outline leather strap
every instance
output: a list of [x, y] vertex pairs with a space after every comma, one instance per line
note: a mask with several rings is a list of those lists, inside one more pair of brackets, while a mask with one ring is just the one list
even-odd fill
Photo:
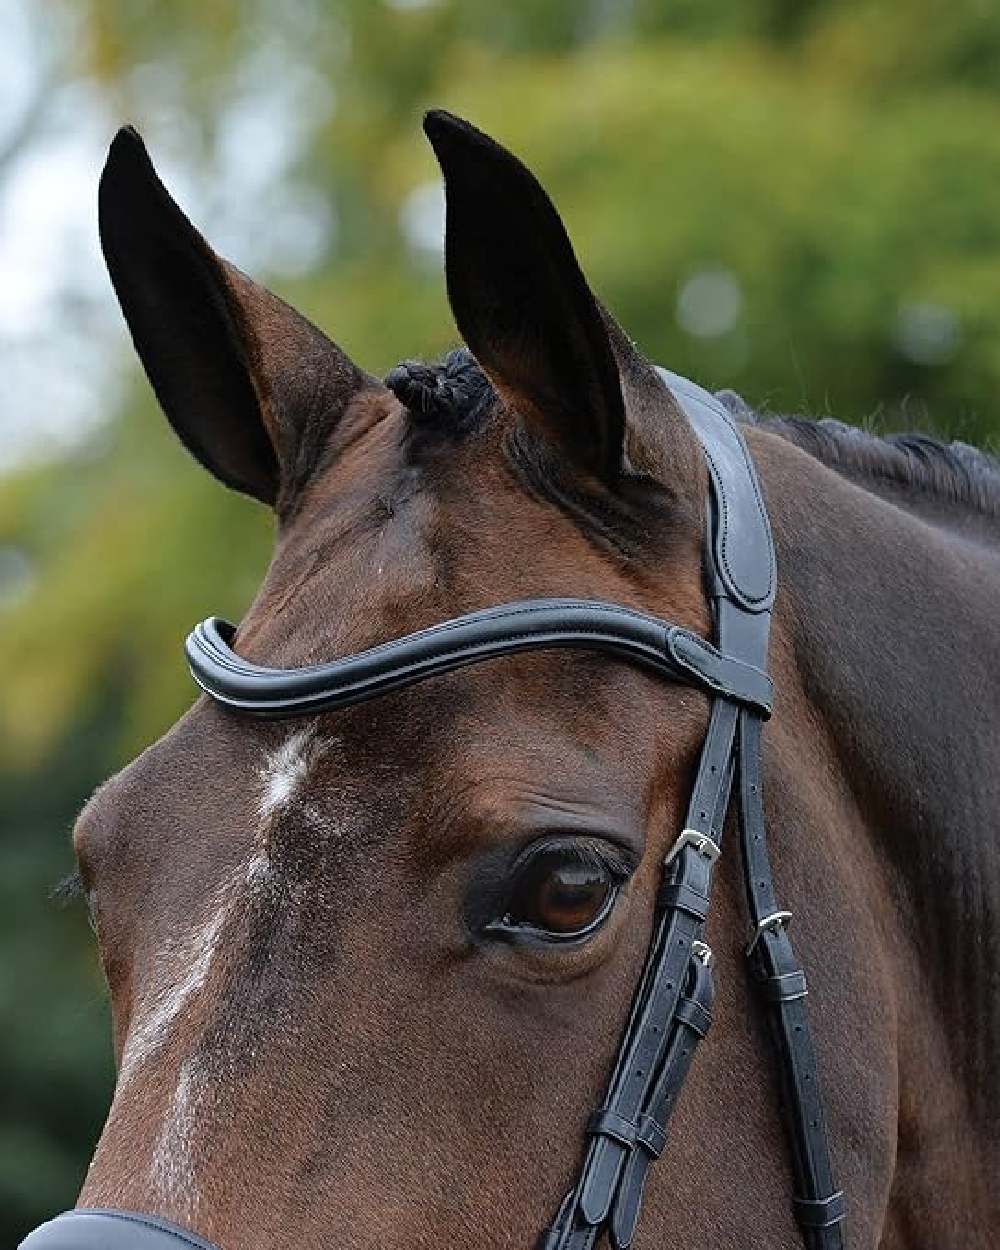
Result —
[[[738, 707], [722, 697], [714, 700], [678, 851], [667, 853], [664, 881], [658, 894], [659, 916], [602, 1110], [636, 1124], [639, 1114], [649, 1118], [665, 1136], [670, 1117], [696, 1047], [710, 1024], [713, 992], [708, 964], [691, 955], [692, 944], [703, 940], [715, 856], [721, 851], [724, 820], [730, 796]], [[554, 1223], [539, 1243], [539, 1250], [591, 1250], [605, 1226], [614, 1248], [621, 1250], [630, 1245], [637, 1223], [646, 1176], [654, 1156], [619, 1137], [590, 1138], [575, 1188], [566, 1196]], [[707, 856], [689, 836], [701, 834], [716, 851]], [[682, 994], [683, 977], [696, 976], [695, 987]], [[702, 1007], [700, 1015], [690, 1003]]]
[[[541, 1242], [542, 1250], [591, 1250], [606, 1227], [613, 1250], [629, 1250], [637, 1226], [647, 1170], [665, 1148], [669, 1118], [697, 1046], [710, 1027], [714, 990], [710, 969], [700, 955], [689, 955], [683, 981], [684, 991], [676, 997], [672, 1028], [664, 1031], [657, 1064], [648, 1077], [633, 1066], [618, 1071], [607, 1104], [592, 1115], [587, 1128], [590, 1143], [579, 1183], [565, 1198], [555, 1222]], [[660, 1030], [655, 1013], [655, 997], [648, 998], [645, 1033], [653, 1039]], [[622, 1109], [629, 1103], [629, 1076], [642, 1086], [633, 1102], [643, 1109], [628, 1116]]]
[[641, 1119], [657, 1128], [659, 1148], [654, 1150], [644, 1141], [639, 1142], [641, 1149], [633, 1150], [626, 1161], [611, 1216], [609, 1230], [612, 1246], [617, 1250], [626, 1250], [631, 1244], [637, 1227], [646, 1177], [652, 1164], [659, 1156], [666, 1141], [668, 1122], [698, 1045], [711, 1026], [714, 986], [710, 967], [695, 957], [691, 962], [688, 991], [678, 1002], [675, 1014], [676, 1025], [669, 1050], [657, 1081], [649, 1095], [648, 1110]]
[[842, 1222], [845, 1212], [844, 1196], [834, 1183], [818, 1069], [808, 1020], [806, 978], [794, 954], [788, 932], [789, 914], [777, 906], [767, 847], [762, 801], [760, 721], [755, 715], [740, 713], [740, 817], [745, 889], [754, 933], [746, 955], [768, 1018], [778, 1062], [785, 1114], [797, 1191], [792, 1205], [808, 1250], [843, 1250]]
[[[590, 1139], [576, 1185], [565, 1197], [539, 1250], [592, 1250], [605, 1227], [614, 1250], [627, 1250], [633, 1240], [645, 1181], [696, 1048], [710, 1023], [713, 992], [708, 960], [689, 959], [690, 988], [682, 995], [676, 975], [677, 943], [700, 943], [709, 909], [712, 857], [702, 863], [697, 884], [688, 875], [698, 868], [699, 836], [719, 853], [734, 773], [740, 776], [738, 803], [747, 894], [755, 938], [748, 951], [771, 1018], [785, 1090], [798, 1196], [792, 1203], [808, 1250], [842, 1250], [843, 1195], [833, 1185], [818, 1079], [805, 1011], [806, 979], [795, 961], [775, 896], [763, 823], [760, 712], [720, 695], [714, 702], [678, 852], [668, 855], [658, 901], [661, 915], [638, 988], [604, 1104], [589, 1125]], [[718, 400], [662, 368], [659, 372], [684, 409], [705, 450], [713, 490], [704, 560], [721, 654], [766, 672], [770, 615], [776, 584], [774, 549], [759, 481], [743, 437]], [[654, 1073], [644, 1066], [640, 1080], [632, 1062], [637, 1053], [648, 1063], [654, 1038], [660, 1041]], [[656, 1125], [656, 1134], [640, 1140], [639, 1124]]]
[[678, 402], [702, 444], [709, 469], [715, 516], [711, 565], [730, 599], [748, 612], [769, 611], [773, 605], [777, 583], [775, 553], [761, 487], [746, 442], [728, 410], [714, 395], [687, 379], [657, 365], [657, 373]]
[[499, 656], [530, 650], [569, 648], [605, 651], [646, 668], [667, 680], [682, 681], [769, 713], [773, 697], [772, 682], [763, 668], [722, 653], [697, 634], [637, 610], [598, 601], [552, 598], [509, 603], [474, 612], [329, 663], [294, 669], [268, 668], [243, 659], [230, 647], [237, 628], [218, 618], [209, 618], [191, 632], [184, 647], [194, 680], [219, 703], [239, 713], [267, 719], [288, 718], [349, 706], [452, 670]]

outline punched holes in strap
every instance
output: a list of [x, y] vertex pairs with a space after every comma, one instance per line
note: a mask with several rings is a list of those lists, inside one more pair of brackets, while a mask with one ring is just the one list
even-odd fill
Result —
[[811, 1199], [793, 1198], [793, 1205], [797, 1221], [803, 1229], [824, 1229], [833, 1227], [844, 1219], [846, 1208], [845, 1198], [842, 1191], [837, 1191], [823, 1199]]
[[[697, 944], [704, 949], [695, 954], [692, 944], [688, 993], [679, 1000], [674, 1018], [678, 1026], [661, 1070], [638, 1121], [641, 1127], [646, 1121], [658, 1128], [665, 1144], [668, 1124], [696, 1048], [710, 1025], [714, 991], [709, 952], [702, 942]], [[647, 1143], [645, 1149], [631, 1151], [622, 1171], [608, 1229], [610, 1244], [617, 1250], [627, 1250], [633, 1242], [645, 1180], [649, 1167], [660, 1154]]]

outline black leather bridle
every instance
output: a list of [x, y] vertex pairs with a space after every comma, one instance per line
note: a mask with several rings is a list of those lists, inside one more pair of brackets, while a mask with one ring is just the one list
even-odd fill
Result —
[[[697, 1046], [711, 1025], [713, 997], [710, 951], [704, 940], [713, 872], [734, 785], [751, 934], [745, 953], [769, 1022], [779, 1063], [796, 1187], [793, 1208], [807, 1250], [843, 1250], [844, 1197], [834, 1184], [817, 1068], [806, 1012], [806, 981], [788, 938], [789, 913], [777, 904], [767, 849], [762, 801], [761, 730], [773, 702], [767, 667], [769, 624], [776, 591], [776, 569], [770, 527], [756, 472], [741, 432], [721, 402], [698, 386], [661, 368], [660, 374], [687, 416], [704, 449], [711, 482], [705, 568], [715, 627], [715, 646], [683, 628], [615, 604], [565, 599], [534, 599], [475, 612], [330, 663], [288, 671], [252, 665], [230, 649], [235, 627], [213, 617], [199, 625], [186, 640], [186, 655], [195, 681], [217, 703], [241, 715], [277, 720], [348, 706], [458, 667], [525, 650], [572, 648], [605, 651], [673, 681], [699, 686], [712, 697], [710, 718], [684, 826], [664, 861], [653, 936], [602, 1104], [589, 1118], [580, 1174], [538, 1244], [540, 1250], [591, 1250], [605, 1231], [614, 1250], [627, 1250], [635, 1233], [647, 1171], [665, 1146], [670, 1116]], [[30, 1235], [21, 1250], [97, 1250], [102, 1247], [178, 1250], [180, 1244], [212, 1250], [203, 1240], [156, 1219], [130, 1212], [77, 1210], [58, 1217]]]

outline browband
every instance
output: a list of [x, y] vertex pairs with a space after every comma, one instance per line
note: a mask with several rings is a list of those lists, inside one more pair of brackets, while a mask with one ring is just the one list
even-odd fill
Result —
[[[721, 651], [695, 633], [640, 611], [599, 601], [549, 597], [508, 603], [477, 611], [327, 663], [292, 669], [267, 668], [242, 658], [231, 647], [237, 628], [220, 618], [207, 618], [191, 632], [184, 645], [189, 666], [196, 683], [216, 701], [238, 713], [266, 719], [287, 718], [345, 707], [469, 664], [522, 651], [569, 648], [605, 651], [671, 680], [682, 681], [770, 716], [774, 688], [766, 671], [767, 623], [776, 588], [774, 549], [758, 479], [742, 434], [720, 401], [689, 380], [658, 367], [659, 376], [687, 416], [704, 449], [711, 483], [710, 569], [713, 576], [712, 594], [732, 600], [751, 621], [740, 648], [723, 637]], [[752, 641], [752, 659], [735, 653]]]
[[445, 672], [494, 657], [530, 650], [568, 648], [606, 651], [672, 680], [698, 685], [712, 695], [721, 695], [769, 716], [774, 692], [769, 676], [757, 666], [724, 655], [697, 634], [644, 613], [604, 602], [553, 598], [509, 603], [474, 612], [343, 658], [308, 667], [281, 669], [260, 666], [239, 657], [230, 646], [237, 628], [219, 618], [209, 618], [194, 629], [186, 641], [187, 660], [197, 684], [221, 704], [243, 714], [270, 719], [293, 717], [348, 706]]

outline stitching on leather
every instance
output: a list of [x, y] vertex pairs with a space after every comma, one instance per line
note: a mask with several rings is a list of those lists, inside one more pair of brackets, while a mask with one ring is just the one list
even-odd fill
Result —
[[[734, 682], [726, 682], [725, 670], [760, 677], [760, 685], [770, 692], [771, 684], [765, 672], [753, 665], [726, 657], [699, 635], [625, 608], [617, 613], [654, 624], [664, 637], [664, 651], [641, 640], [622, 637], [610, 632], [555, 623], [548, 628], [550, 643], [536, 643], [537, 649], [567, 645], [607, 647], [626, 658], [643, 661], [667, 677], [687, 676], [714, 693], [745, 698], [767, 705], [751, 688], [737, 689]], [[197, 637], [210, 651], [211, 660], [234, 677], [271, 679], [272, 688], [290, 684], [294, 688], [273, 698], [267, 693], [258, 698], [235, 695], [233, 700], [246, 707], [284, 702], [304, 707], [319, 705], [327, 698], [391, 686], [395, 678], [406, 674], [406, 665], [338, 684], [339, 670], [346, 661], [372, 655], [375, 649], [323, 665], [288, 670], [260, 668], [243, 661], [221, 641], [216, 645], [210, 633], [207, 638]], [[485, 640], [473, 641], [422, 658], [409, 666], [414, 679], [432, 675], [436, 666], [486, 648], [482, 659], [497, 658], [491, 651], [522, 642], [529, 651], [534, 640], [530, 634], [510, 633]], [[702, 670], [689, 658], [677, 653], [672, 641], [676, 638], [684, 639], [723, 671], [717, 676]], [[304, 682], [322, 681], [325, 675], [330, 684], [326, 689], [296, 689]], [[497, 616], [495, 620], [529, 614], [539, 609], [522, 608]], [[448, 622], [451, 628], [467, 625], [468, 621]], [[405, 639], [381, 645], [387, 651]]]
[[[488, 608], [480, 613], [471, 613], [385, 642], [348, 656], [316, 664], [287, 669], [258, 665], [239, 656], [220, 638], [221, 647], [202, 624], [195, 633], [196, 641], [222, 663], [234, 671], [255, 672], [266, 674], [315, 674], [349, 660], [373, 657], [383, 654], [402, 644], [466, 628], [478, 623], [497, 622], [522, 616], [562, 610], [597, 610], [603, 613], [635, 620], [659, 630], [670, 628], [670, 624], [646, 613], [598, 601], [575, 600], [552, 600], [500, 612]], [[553, 624], [551, 632], [589, 632], [574, 626]]]
[[[584, 630], [577, 627], [567, 627], [561, 630], [554, 628], [549, 631], [556, 638], [578, 638], [583, 646], [611, 642], [615, 650], [652, 662], [653, 666], [671, 675], [687, 674], [693, 671], [700, 674], [647, 644], [594, 630]], [[259, 669], [255, 667], [234, 663], [215, 650], [212, 659], [236, 675], [265, 675], [280, 679], [289, 678], [293, 681], [303, 675], [318, 676], [329, 668], [331, 677], [336, 677], [336, 668], [343, 661], [334, 661], [327, 665], [296, 669]], [[483, 646], [484, 642], [471, 642], [421, 659], [419, 668], [434, 667], [435, 663], [476, 651]], [[417, 667], [412, 663], [408, 666], [357, 679], [342, 686], [341, 690], [361, 689], [378, 685], [382, 679], [389, 680], [402, 669]], [[491, 638], [486, 646], [499, 648], [509, 643], [524, 640], [528, 643], [532, 635], [515, 633]], [[302, 692], [287, 697], [319, 700], [332, 691], [328, 688]], [[488, 651], [482, 659], [501, 658]], [[346, 659], [354, 659], [371, 652], [363, 652]], [[546, 649], [540, 644], [536, 649]]]
[[[376, 649], [361, 652], [319, 665], [286, 669], [263, 667], [244, 661], [227, 647], [225, 651], [209, 640], [211, 660], [236, 675], [289, 680], [327, 675], [335, 680], [340, 668], [346, 663], [373, 656]], [[651, 644], [595, 629], [584, 629], [578, 626], [553, 626], [545, 631], [555, 638], [610, 643], [617, 649], [648, 657], [659, 665], [677, 672], [681, 666], [668, 655], [661, 654]], [[528, 650], [534, 635], [528, 633], [510, 633], [454, 646], [399, 666], [403, 668], [418, 664], [423, 666], [485, 647], [500, 647], [512, 642], [524, 641]], [[372, 683], [382, 676], [391, 676], [391, 669], [385, 673], [354, 679], [359, 684]], [[381, 645], [388, 649], [419, 636], [415, 634]]]
[[694, 403], [698, 403], [707, 408], [724, 423], [734, 439], [747, 469], [759, 515], [761, 519], [768, 546], [768, 584], [764, 595], [753, 595], [744, 589], [735, 574], [727, 551], [730, 535], [728, 520], [729, 510], [722, 478], [718, 470], [718, 466], [709, 449], [702, 443], [703, 450], [712, 467], [712, 476], [723, 511], [723, 522], [721, 532], [720, 556], [732, 586], [749, 602], [757, 604], [762, 603], [772, 595], [774, 586], [775, 566], [773, 540], [755, 468], [747, 446], [727, 411], [707, 392], [701, 392], [673, 382], [673, 387]]
[[[680, 637], [692, 645], [705, 651], [711, 658], [719, 663], [720, 668], [734, 670], [759, 676], [768, 688], [772, 688], [773, 684], [768, 674], [760, 667], [724, 654], [703, 638], [680, 627], [674, 627], [668, 633], [668, 645], [671, 638]], [[733, 687], [727, 686], [721, 675], [716, 684], [712, 688], [723, 692]], [[707, 682], [712, 680], [707, 674], [699, 673]], [[677, 662], [686, 668], [683, 656]]]
[[716, 464], [707, 448], [704, 452], [712, 463], [713, 473], [727, 518], [722, 530], [721, 557], [731, 581], [744, 597], [755, 603], [762, 603], [773, 593], [775, 564], [772, 534], [763, 501], [755, 468], [746, 445], [725, 410], [712, 404], [712, 411], [722, 419], [735, 440], [745, 464], [766, 539], [769, 553], [767, 590], [761, 595], [753, 595], [744, 590], [735, 576], [726, 550], [730, 535], [726, 505], [724, 485]]
[[714, 659], [721, 660], [725, 658], [714, 646], [705, 639], [680, 627], [673, 627], [669, 632], [669, 638], [679, 637], [708, 653]]
[[[340, 659], [286, 670], [257, 665], [240, 657], [225, 644], [227, 652], [221, 652], [209, 635], [208, 643], [214, 654], [228, 658], [227, 654], [234, 655], [241, 669], [266, 673], [302, 673], [318, 672], [343, 661], [376, 656], [402, 643], [431, 637], [466, 627], [477, 622], [493, 622], [525, 615], [539, 615], [544, 612], [563, 610], [597, 610], [604, 613], [638, 621], [659, 628], [669, 628], [669, 624], [650, 614], [597, 600], [551, 599], [503, 611], [485, 609], [478, 613], [470, 613], [385, 642]], [[201, 626], [195, 636], [201, 641]]]

